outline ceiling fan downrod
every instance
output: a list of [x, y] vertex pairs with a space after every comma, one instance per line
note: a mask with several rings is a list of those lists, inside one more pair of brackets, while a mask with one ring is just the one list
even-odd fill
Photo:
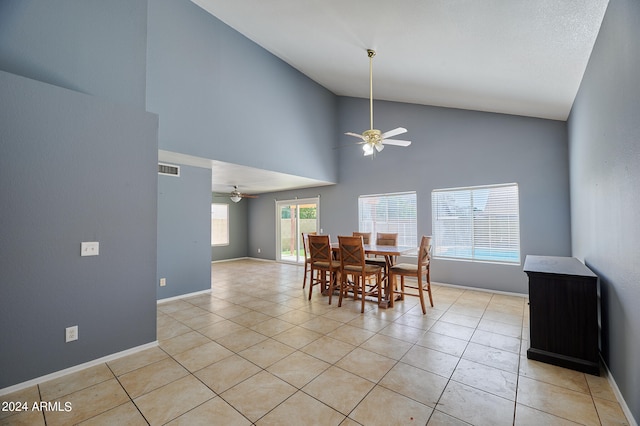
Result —
[[372, 130], [374, 129], [373, 124], [373, 93], [372, 72], [372, 60], [376, 53], [375, 51], [371, 49], [367, 49], [367, 54], [369, 58], [370, 62], [370, 129]]

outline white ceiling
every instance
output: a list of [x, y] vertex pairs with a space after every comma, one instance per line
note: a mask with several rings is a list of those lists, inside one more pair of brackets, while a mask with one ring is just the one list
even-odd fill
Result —
[[333, 183], [288, 174], [264, 170], [246, 166], [202, 158], [164, 150], [159, 150], [159, 162], [207, 168], [212, 169], [212, 191], [218, 193], [230, 193], [236, 185], [240, 192], [248, 194], [257, 194], [328, 185]]
[[[374, 99], [512, 114], [560, 120], [567, 119], [587, 64], [609, 0], [346, 0], [191, 0], [196, 4], [337, 95], [369, 98], [369, 66], [366, 49], [376, 50], [373, 66]], [[327, 184], [322, 182], [305, 182], [293, 176], [264, 175], [254, 169], [250, 174], [241, 166], [214, 164], [214, 191], [228, 191], [218, 186], [217, 177], [228, 186], [237, 184], [248, 193], [265, 192], [257, 186], [273, 180], [272, 190]]]
[[276, 0], [191, 0], [213, 15], [337, 95], [369, 98], [367, 48], [377, 50], [373, 66], [375, 99], [496, 112], [561, 120], [567, 120], [604, 15], [609, 0]]

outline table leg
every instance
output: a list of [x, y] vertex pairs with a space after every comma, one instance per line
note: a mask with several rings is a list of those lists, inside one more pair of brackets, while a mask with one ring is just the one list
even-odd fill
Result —
[[392, 261], [393, 261], [391, 256], [385, 256], [385, 265], [384, 276], [381, 283], [381, 287], [378, 291], [383, 291], [382, 299], [379, 307], [385, 309], [393, 306], [393, 301], [391, 301], [390, 295], [389, 270], [392, 265]]

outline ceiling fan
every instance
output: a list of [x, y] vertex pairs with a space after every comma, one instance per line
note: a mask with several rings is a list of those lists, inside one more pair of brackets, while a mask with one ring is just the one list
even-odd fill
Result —
[[233, 189], [234, 190], [229, 193], [223, 194], [217, 194], [215, 195], [229, 196], [230, 198], [234, 203], [238, 203], [240, 201], [244, 198], [258, 198], [258, 196], [256, 195], [251, 195], [243, 193], [241, 193], [238, 189], [237, 185], [234, 185]]
[[400, 127], [383, 133], [373, 127], [373, 94], [372, 71], [372, 60], [376, 53], [374, 50], [368, 49], [367, 52], [370, 64], [370, 82], [370, 129], [365, 131], [361, 134], [350, 132], [346, 132], [345, 135], [353, 136], [361, 139], [363, 141], [358, 143], [363, 145], [364, 156], [368, 156], [384, 150], [384, 145], [393, 145], [406, 147], [410, 145], [412, 141], [392, 139], [387, 139], [407, 132], [407, 129]]

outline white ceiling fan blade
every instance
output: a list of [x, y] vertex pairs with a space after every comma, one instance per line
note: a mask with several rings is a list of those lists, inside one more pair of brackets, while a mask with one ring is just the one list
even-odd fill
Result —
[[362, 135], [360, 134], [355, 133], [351, 132], [346, 132], [345, 135], [356, 137], [360, 139], [364, 139]]
[[411, 141], [403, 140], [396, 140], [390, 139], [388, 140], [383, 140], [383, 143], [389, 145], [401, 146], [405, 147], [410, 145], [411, 143]]
[[384, 139], [398, 135], [402, 134], [407, 132], [407, 128], [399, 127], [397, 128], [386, 132], [381, 135], [381, 138]]

